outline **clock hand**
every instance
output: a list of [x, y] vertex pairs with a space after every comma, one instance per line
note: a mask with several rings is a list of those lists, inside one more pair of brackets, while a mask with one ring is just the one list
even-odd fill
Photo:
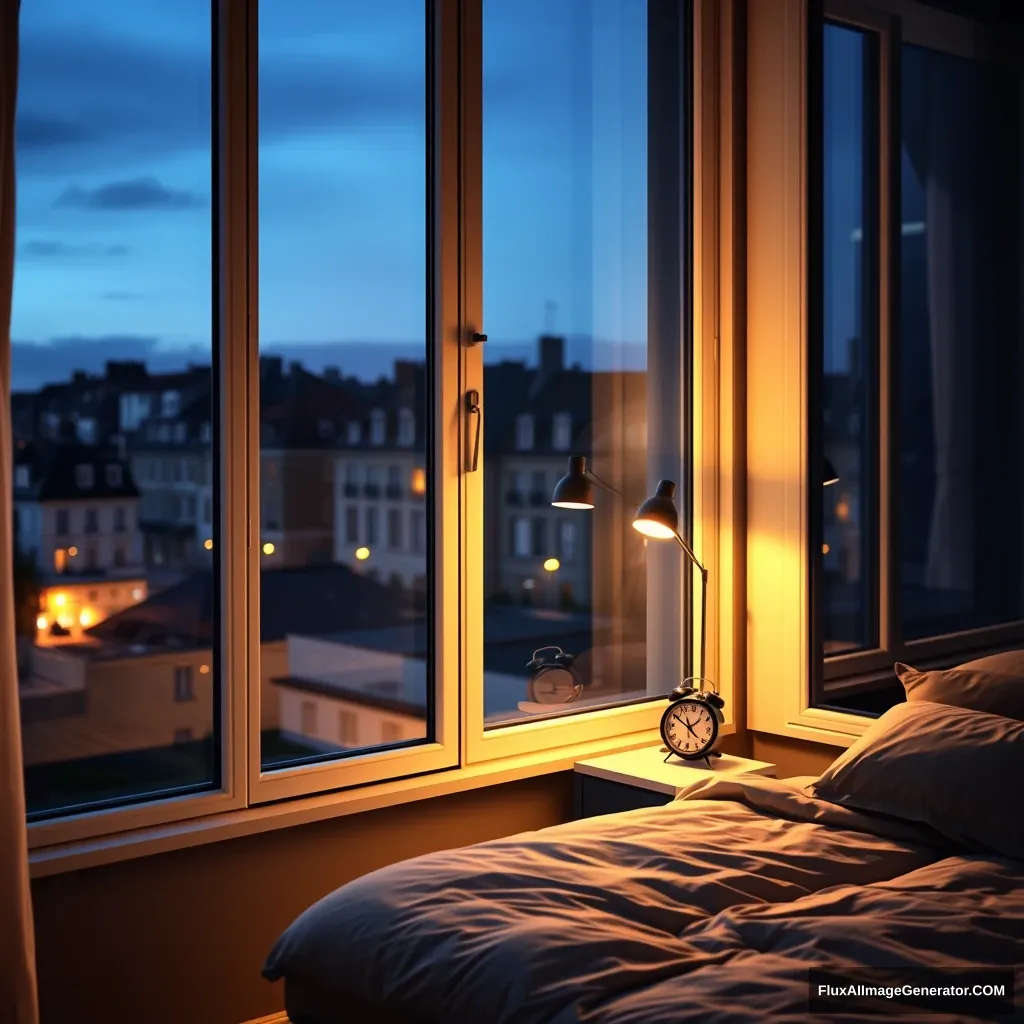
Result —
[[687, 719], [683, 717], [683, 723], [691, 734], [696, 738], [698, 738], [693, 728]]

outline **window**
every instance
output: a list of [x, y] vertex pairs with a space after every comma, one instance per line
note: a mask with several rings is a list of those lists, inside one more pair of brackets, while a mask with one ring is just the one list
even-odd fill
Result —
[[370, 430], [370, 438], [371, 444], [378, 446], [383, 445], [385, 441], [386, 421], [385, 413], [381, 410], [375, 410], [371, 413]]
[[[677, 480], [683, 528], [691, 522], [690, 425], [689, 138], [687, 3], [480, 0], [482, 37], [419, 0], [357, 5], [281, 0], [185, 7], [139, 0], [130, 18], [93, 0], [81, 0], [71, 21], [58, 10], [24, 11], [22, 114], [79, 126], [74, 143], [21, 131], [15, 337], [46, 338], [59, 359], [23, 359], [12, 375], [23, 392], [67, 384], [76, 370], [97, 378], [120, 422], [92, 410], [98, 471], [126, 456], [151, 465], [121, 482], [132, 494], [79, 493], [65, 538], [53, 535], [50, 503], [39, 526], [41, 571], [59, 544], [61, 569], [98, 558], [94, 577], [63, 577], [61, 591], [98, 587], [94, 621], [77, 607], [66, 637], [35, 629], [19, 644], [36, 675], [58, 662], [93, 695], [108, 685], [111, 700], [82, 699], [90, 717], [74, 740], [26, 708], [26, 779], [37, 847], [189, 821], [312, 795], [340, 803], [378, 783], [439, 778], [485, 761], [637, 736], [656, 727], [665, 690], [687, 669], [690, 582], [673, 547], [650, 573], [627, 517], [658, 475]], [[575, 565], [557, 565], [560, 535], [545, 500], [577, 444], [596, 472], [627, 496], [579, 515]], [[579, 655], [586, 692], [574, 706], [528, 711], [526, 661], [549, 641]], [[68, 322], [78, 338], [105, 338], [111, 362], [88, 363], [93, 346], [68, 347]], [[505, 508], [503, 481], [522, 472], [522, 504]], [[77, 46], [111, 66], [100, 91]], [[96, 537], [79, 535], [90, 502], [103, 518]], [[489, 331], [488, 347], [455, 343], [476, 329]], [[287, 538], [263, 531], [288, 508]], [[555, 444], [554, 418], [562, 413], [571, 429]], [[483, 415], [474, 420], [466, 392], [476, 392]], [[702, 439], [713, 434], [702, 406]]]
[[552, 447], [557, 451], [568, 451], [571, 445], [571, 413], [558, 413], [553, 417], [552, 426]]
[[173, 669], [174, 696], [175, 702], [195, 701], [192, 666], [180, 666]]
[[359, 508], [352, 506], [348, 506], [345, 510], [345, 535], [346, 543], [357, 543], [359, 540]]
[[342, 709], [339, 713], [339, 746], [344, 748], [357, 746], [359, 740], [358, 717], [356, 712]]
[[[597, 534], [593, 548], [603, 553], [574, 580], [576, 603], [587, 610], [555, 624], [545, 609], [559, 606], [565, 568], [543, 569], [555, 557], [558, 540], [544, 515], [508, 517], [506, 530], [487, 534], [489, 572], [484, 597], [485, 725], [494, 730], [532, 717], [519, 706], [526, 700], [526, 676], [517, 691], [486, 666], [506, 645], [509, 594], [514, 600], [526, 664], [535, 648], [554, 643], [579, 656], [587, 696], [581, 705], [551, 708], [555, 715], [650, 698], [671, 688], [668, 675], [648, 679], [648, 597], [643, 539], [630, 528], [629, 512], [647, 497], [648, 479], [663, 476], [678, 481], [683, 528], [688, 517], [688, 488], [678, 427], [687, 414], [677, 392], [670, 405], [649, 404], [649, 373], [682, 379], [687, 347], [678, 282], [683, 280], [685, 177], [679, 162], [685, 130], [682, 5], [650, 5], [639, 0], [592, 4], [557, 2], [528, 9], [514, 0], [484, 0], [483, 206], [483, 310], [489, 338], [483, 375], [488, 458], [494, 462], [525, 452], [538, 462], [512, 471], [512, 487], [492, 492], [510, 505], [520, 493], [537, 509], [548, 506], [553, 482], [565, 472], [564, 454], [540, 465], [543, 450], [570, 451], [574, 422], [580, 451], [595, 472], [626, 496], [625, 504], [602, 492], [588, 522]], [[662, 549], [667, 604], [684, 621], [682, 573], [677, 553]], [[526, 231], [535, 242], [528, 263], [516, 268], [512, 257]], [[530, 77], [530, 90], [501, 86], [509, 66]], [[670, 202], [677, 215], [648, 224], [648, 210], [656, 201]], [[552, 399], [573, 404], [545, 411]], [[488, 395], [503, 395], [501, 413]], [[676, 321], [655, 319], [674, 308]], [[547, 423], [551, 434], [538, 436], [538, 424]], [[522, 340], [536, 339], [524, 356]], [[661, 337], [650, 349], [641, 339]], [[543, 325], [534, 310], [547, 311]]]
[[15, 467], [15, 487], [22, 489], [30, 487], [30, 480], [29, 467], [24, 465], [19, 465]]
[[368, 545], [376, 544], [378, 540], [378, 521], [379, 513], [377, 507], [370, 507], [365, 510], [365, 539]]
[[[811, 539], [814, 663], [813, 700], [826, 707], [876, 712], [903, 696], [890, 671], [894, 660], [961, 659], [1024, 638], [1024, 593], [1019, 583], [1024, 557], [1024, 489], [1021, 474], [1006, 469], [1024, 462], [1024, 421], [1018, 395], [1023, 364], [1021, 310], [1007, 283], [1022, 271], [1020, 215], [1024, 207], [1014, 163], [1021, 139], [1021, 72], [987, 58], [984, 30], [974, 57], [949, 51], [934, 37], [890, 37], [884, 19], [877, 28], [826, 22], [822, 35], [821, 176], [821, 350], [810, 393], [819, 410], [823, 453], [838, 482], [821, 490], [822, 511]], [[892, 320], [882, 320], [889, 267], [896, 269]], [[883, 61], [898, 45], [900, 73], [890, 76]], [[902, 217], [893, 231], [884, 218], [889, 207]], [[898, 160], [880, 159], [890, 145], [898, 147]], [[884, 134], [889, 122], [899, 125], [899, 137]]]
[[576, 524], [573, 520], [564, 519], [559, 521], [558, 526], [559, 548], [559, 558], [568, 565], [574, 562], [576, 555]]
[[410, 511], [410, 542], [414, 554], [423, 554], [426, 550], [426, 517], [424, 511], [417, 509]]
[[318, 433], [321, 438], [330, 438], [334, 436], [334, 423], [329, 419], [323, 418], [318, 421]]
[[407, 408], [401, 408], [399, 413], [398, 444], [404, 447], [411, 447], [415, 441], [415, 416], [412, 410]]
[[[78, 438], [94, 443], [46, 483], [79, 498], [72, 516], [60, 508], [53, 525], [62, 540], [51, 549], [54, 572], [126, 570], [144, 542], [128, 504], [82, 507], [132, 483], [119, 452], [127, 434], [133, 447], [148, 444], [148, 396], [125, 389], [124, 375], [137, 363], [150, 374], [173, 373], [189, 379], [190, 406], [211, 415], [210, 369], [218, 332], [212, 305], [213, 178], [211, 6], [200, 2], [181, 7], [158, 0], [136, 0], [129, 17], [98, 0], [83, 0], [70, 6], [22, 4], [18, 93], [17, 236], [12, 332], [17, 339], [63, 339], [38, 348], [30, 342], [14, 347], [13, 386], [24, 392], [64, 389], [68, 417], [88, 427]], [[121, 806], [131, 804], [132, 827], [191, 815], [202, 801], [222, 801], [219, 652], [210, 650], [211, 636], [219, 636], [217, 575], [193, 581], [194, 592], [181, 583], [197, 570], [180, 557], [164, 578], [168, 614], [154, 632], [151, 598], [130, 599], [131, 585], [114, 592], [92, 580], [96, 601], [70, 574], [60, 591], [67, 638], [37, 631], [34, 622], [19, 625], [25, 790], [33, 845], [128, 828]], [[203, 650], [214, 684], [189, 694], [188, 731], [167, 720], [168, 702], [186, 682], [167, 662], [181, 646]], [[71, 733], [68, 719], [37, 713], [58, 642], [61, 670], [82, 706]], [[74, 137], [43, 141], [24, 129], [41, 116], [51, 124], [75, 124]], [[140, 490], [152, 490], [154, 453], [133, 454]], [[109, 418], [89, 406], [90, 390], [112, 400]], [[105, 360], [95, 361], [91, 339], [105, 338]], [[153, 351], [147, 338], [174, 337], [171, 347]], [[93, 536], [89, 543], [71, 544], [70, 527]], [[97, 383], [84, 390], [72, 384], [78, 371]], [[112, 526], [118, 546], [97, 539]], [[100, 52], [102, 68], [89, 67]], [[16, 579], [18, 588], [39, 584]]]
[[403, 521], [403, 516], [400, 509], [388, 509], [388, 546], [390, 550], [397, 551], [402, 549], [403, 543], [402, 531]]
[[[309, 0], [259, 0], [259, 321], [261, 354], [269, 355], [285, 337], [315, 340], [322, 365], [346, 367], [346, 377], [309, 365], [290, 375], [294, 398], [294, 433], [302, 431], [303, 407], [328, 410], [332, 422], [345, 423], [345, 439], [352, 446], [363, 441], [360, 422], [367, 418], [370, 444], [379, 448], [389, 443], [389, 410], [400, 408], [403, 366], [410, 363], [422, 373], [434, 356], [422, 329], [427, 316], [426, 105], [425, 6], [417, 0], [399, 0], [384, 7], [319, 4]], [[401, 663], [409, 739], [425, 744], [436, 729], [427, 695], [433, 680], [431, 663], [413, 644], [426, 613], [412, 614], [388, 587], [387, 550], [402, 546], [402, 513], [395, 509], [382, 525], [380, 506], [344, 506], [344, 547], [335, 543], [335, 481], [317, 469], [288, 479], [285, 500], [308, 525], [295, 542], [308, 545], [311, 559], [330, 549], [338, 560], [285, 574], [263, 571], [260, 602], [264, 623], [294, 622], [285, 641], [262, 644], [264, 664], [286, 665], [261, 711], [261, 768], [269, 773], [265, 793], [308, 787], [300, 772], [289, 773], [288, 765], [310, 755], [323, 758], [323, 787], [333, 772], [339, 783], [406, 773], [410, 767], [380, 762], [349, 763], [343, 755], [358, 751], [357, 742], [372, 745], [376, 687]], [[404, 483], [400, 466], [366, 466], [345, 460], [341, 497], [397, 497]], [[321, 587], [324, 597], [312, 623], [296, 588]], [[431, 430], [408, 410], [399, 428], [428, 436]], [[344, 115], [327, 96], [365, 96]], [[401, 81], [385, 105], [369, 100], [385, 83]], [[371, 650], [358, 646], [357, 635], [386, 634]], [[366, 61], [365, 79], [353, 80], [354, 61]], [[372, 339], [373, 357], [362, 360], [363, 339]], [[316, 687], [316, 703], [301, 691], [304, 682]], [[337, 117], [347, 124], [339, 136]]]
[[532, 415], [528, 414], [522, 414], [516, 417], [516, 449], [522, 451], [527, 451], [533, 449], [534, 439], [534, 423]]

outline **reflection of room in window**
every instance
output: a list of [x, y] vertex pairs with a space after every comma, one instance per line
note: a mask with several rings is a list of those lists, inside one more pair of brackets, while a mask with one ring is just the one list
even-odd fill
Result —
[[426, 475], [424, 467], [414, 467], [412, 472], [410, 484], [410, 490], [412, 494], [417, 496], [425, 494], [426, 490]]
[[381, 725], [381, 738], [383, 743], [393, 743], [399, 741], [401, 737], [401, 731], [400, 727], [397, 723], [385, 720]]

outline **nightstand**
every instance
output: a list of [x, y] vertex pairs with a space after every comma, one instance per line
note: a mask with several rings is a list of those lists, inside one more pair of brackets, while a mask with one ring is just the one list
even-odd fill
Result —
[[633, 809], [667, 804], [684, 788], [699, 779], [722, 775], [753, 774], [775, 777], [776, 769], [774, 764], [724, 754], [712, 761], [714, 769], [708, 769], [703, 762], [687, 762], [673, 756], [665, 763], [667, 752], [660, 746], [651, 746], [575, 762], [574, 766], [575, 818], [579, 819]]

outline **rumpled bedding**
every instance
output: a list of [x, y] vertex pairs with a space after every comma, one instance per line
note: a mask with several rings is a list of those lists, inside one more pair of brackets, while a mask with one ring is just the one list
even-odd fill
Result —
[[[850, 809], [814, 797], [809, 780], [738, 776], [697, 782], [668, 805], [580, 821], [462, 849], [439, 852], [386, 867], [343, 886], [301, 914], [279, 939], [265, 965], [264, 976], [337, 994], [337, 1011], [316, 1024], [353, 1024], [363, 1017], [346, 1016], [346, 1001], [380, 1007], [391, 1019], [498, 1024], [670, 1024], [716, 1021], [808, 1021], [808, 966], [840, 971], [851, 965], [941, 968], [1024, 964], [1024, 862], [964, 852], [925, 827]], [[904, 1014], [900, 1020], [972, 1019]]]

